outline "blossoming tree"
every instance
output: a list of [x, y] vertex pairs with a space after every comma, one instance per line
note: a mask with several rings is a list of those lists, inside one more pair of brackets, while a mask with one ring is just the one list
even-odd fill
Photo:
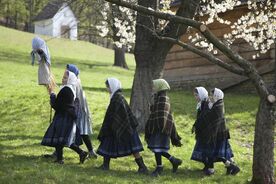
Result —
[[[260, 52], [252, 56], [254, 58], [270, 49], [276, 38], [276, 18], [275, 11], [276, 7], [275, 2], [268, 0], [264, 1], [260, 0], [236, 1], [238, 0], [181, 0], [181, 4], [175, 14], [160, 11], [160, 7], [165, 7], [169, 2], [166, 0], [138, 0], [138, 4], [136, 4], [121, 0], [104, 0], [137, 11], [135, 51], [136, 67], [131, 99], [131, 105], [135, 114], [139, 120], [142, 128], [148, 117], [148, 110], [147, 108], [151, 92], [151, 80], [162, 76], [162, 71], [167, 53], [175, 43], [185, 48], [234, 73], [248, 77], [254, 85], [260, 98], [260, 103], [256, 119], [254, 143], [253, 174], [252, 183], [275, 183], [274, 176], [274, 128], [276, 112], [275, 109], [275, 86], [267, 86], [253, 64], [242, 57], [231, 49], [231, 44], [235, 39], [242, 38]], [[223, 19], [219, 15], [220, 12], [224, 12], [232, 9], [241, 3], [246, 2], [250, 11], [233, 23]], [[232, 32], [225, 35], [223, 40], [218, 38], [208, 29], [208, 24], [212, 23], [215, 19], [224, 24], [231, 24]], [[186, 33], [188, 27], [195, 29], [200, 33], [190, 38], [190, 43], [184, 43], [179, 38]], [[235, 65], [228, 64], [215, 56], [218, 51], [222, 53], [233, 61]], [[192, 19], [198, 14], [200, 16], [209, 15], [207, 21], [200, 21]]]
[[[100, 36], [105, 37], [109, 37], [113, 40], [114, 46], [115, 55], [114, 64], [115, 66], [119, 66], [124, 68], [128, 68], [127, 64], [125, 60], [125, 54], [126, 50], [129, 51], [133, 47], [135, 39], [135, 23], [136, 12], [124, 7], [119, 7], [110, 3], [106, 2], [101, 4], [101, 12], [103, 19], [100, 23], [96, 26], [99, 32]], [[135, 3], [135, 2], [136, 1], [132, 0], [128, 2]]]

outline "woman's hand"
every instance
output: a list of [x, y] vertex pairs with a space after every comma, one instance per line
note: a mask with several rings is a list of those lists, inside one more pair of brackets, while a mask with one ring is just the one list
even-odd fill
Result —
[[51, 86], [49, 85], [45, 86], [47, 87], [48, 94], [51, 95], [53, 92], [54, 94], [54, 92]]

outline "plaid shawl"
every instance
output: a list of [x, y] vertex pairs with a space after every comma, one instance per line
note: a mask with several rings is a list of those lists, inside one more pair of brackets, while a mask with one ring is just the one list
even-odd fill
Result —
[[196, 139], [206, 143], [215, 143], [220, 140], [230, 139], [229, 131], [226, 126], [226, 124], [224, 114], [224, 104], [222, 99], [214, 103], [212, 108], [210, 110], [206, 110], [199, 115], [195, 124], [196, 134]]
[[160, 91], [160, 93], [159, 91], [155, 97], [154, 102], [154, 103], [151, 107], [151, 113], [145, 127], [145, 139], [148, 140], [152, 134], [158, 133], [162, 133], [166, 135], [171, 137], [172, 144], [176, 146], [181, 146], [181, 141], [180, 143], [181, 138], [178, 134], [176, 130], [175, 124], [171, 112], [171, 108], [169, 98], [166, 94], [166, 91]]
[[133, 133], [138, 124], [137, 120], [133, 114], [127, 102], [122, 94], [120, 90], [118, 90], [113, 96], [108, 107], [100, 132], [97, 138], [101, 141], [104, 137], [108, 137], [111, 136], [120, 141], [128, 141]]

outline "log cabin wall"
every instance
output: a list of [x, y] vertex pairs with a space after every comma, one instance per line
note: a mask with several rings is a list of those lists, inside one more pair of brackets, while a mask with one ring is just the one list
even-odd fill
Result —
[[[253, 85], [244, 77], [239, 76], [211, 63], [206, 59], [176, 45], [174, 45], [168, 54], [166, 58], [163, 77], [168, 81], [172, 88], [177, 89], [191, 89], [197, 86], [204, 86], [207, 88], [217, 87], [225, 90], [234, 87], [238, 89], [243, 87], [250, 91], [254, 90]], [[261, 74], [272, 75], [272, 69], [274, 68], [275, 56], [275, 45], [266, 54], [260, 54], [260, 57], [254, 60], [252, 56], [256, 54], [256, 50], [248, 45], [244, 40], [236, 40], [232, 46], [233, 49], [246, 59], [253, 63]], [[245, 14], [248, 10], [246, 6], [240, 6], [221, 15], [232, 22], [233, 22], [240, 17]], [[225, 33], [229, 33], [231, 31], [229, 25], [224, 25], [216, 22], [209, 25], [208, 26], [217, 37], [222, 38]], [[226, 62], [233, 63], [232, 61], [218, 52], [217, 56]], [[182, 41], [187, 42], [189, 36], [194, 34], [194, 30], [181, 38]], [[266, 80], [266, 82], [271, 83], [271, 80]], [[271, 79], [271, 77], [266, 77], [267, 79]], [[249, 84], [245, 86], [246, 81]], [[242, 88], [241, 91], [245, 91]]]

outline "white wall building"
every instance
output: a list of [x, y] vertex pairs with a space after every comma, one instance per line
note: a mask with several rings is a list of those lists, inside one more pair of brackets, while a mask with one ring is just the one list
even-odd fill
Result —
[[72, 40], [77, 40], [78, 35], [77, 31], [77, 27], [78, 21], [70, 7], [65, 3], [61, 2], [49, 2], [37, 16], [35, 17], [34, 22], [34, 30], [35, 34], [38, 34], [51, 36], [59, 38], [61, 37], [66, 38], [68, 38]]

